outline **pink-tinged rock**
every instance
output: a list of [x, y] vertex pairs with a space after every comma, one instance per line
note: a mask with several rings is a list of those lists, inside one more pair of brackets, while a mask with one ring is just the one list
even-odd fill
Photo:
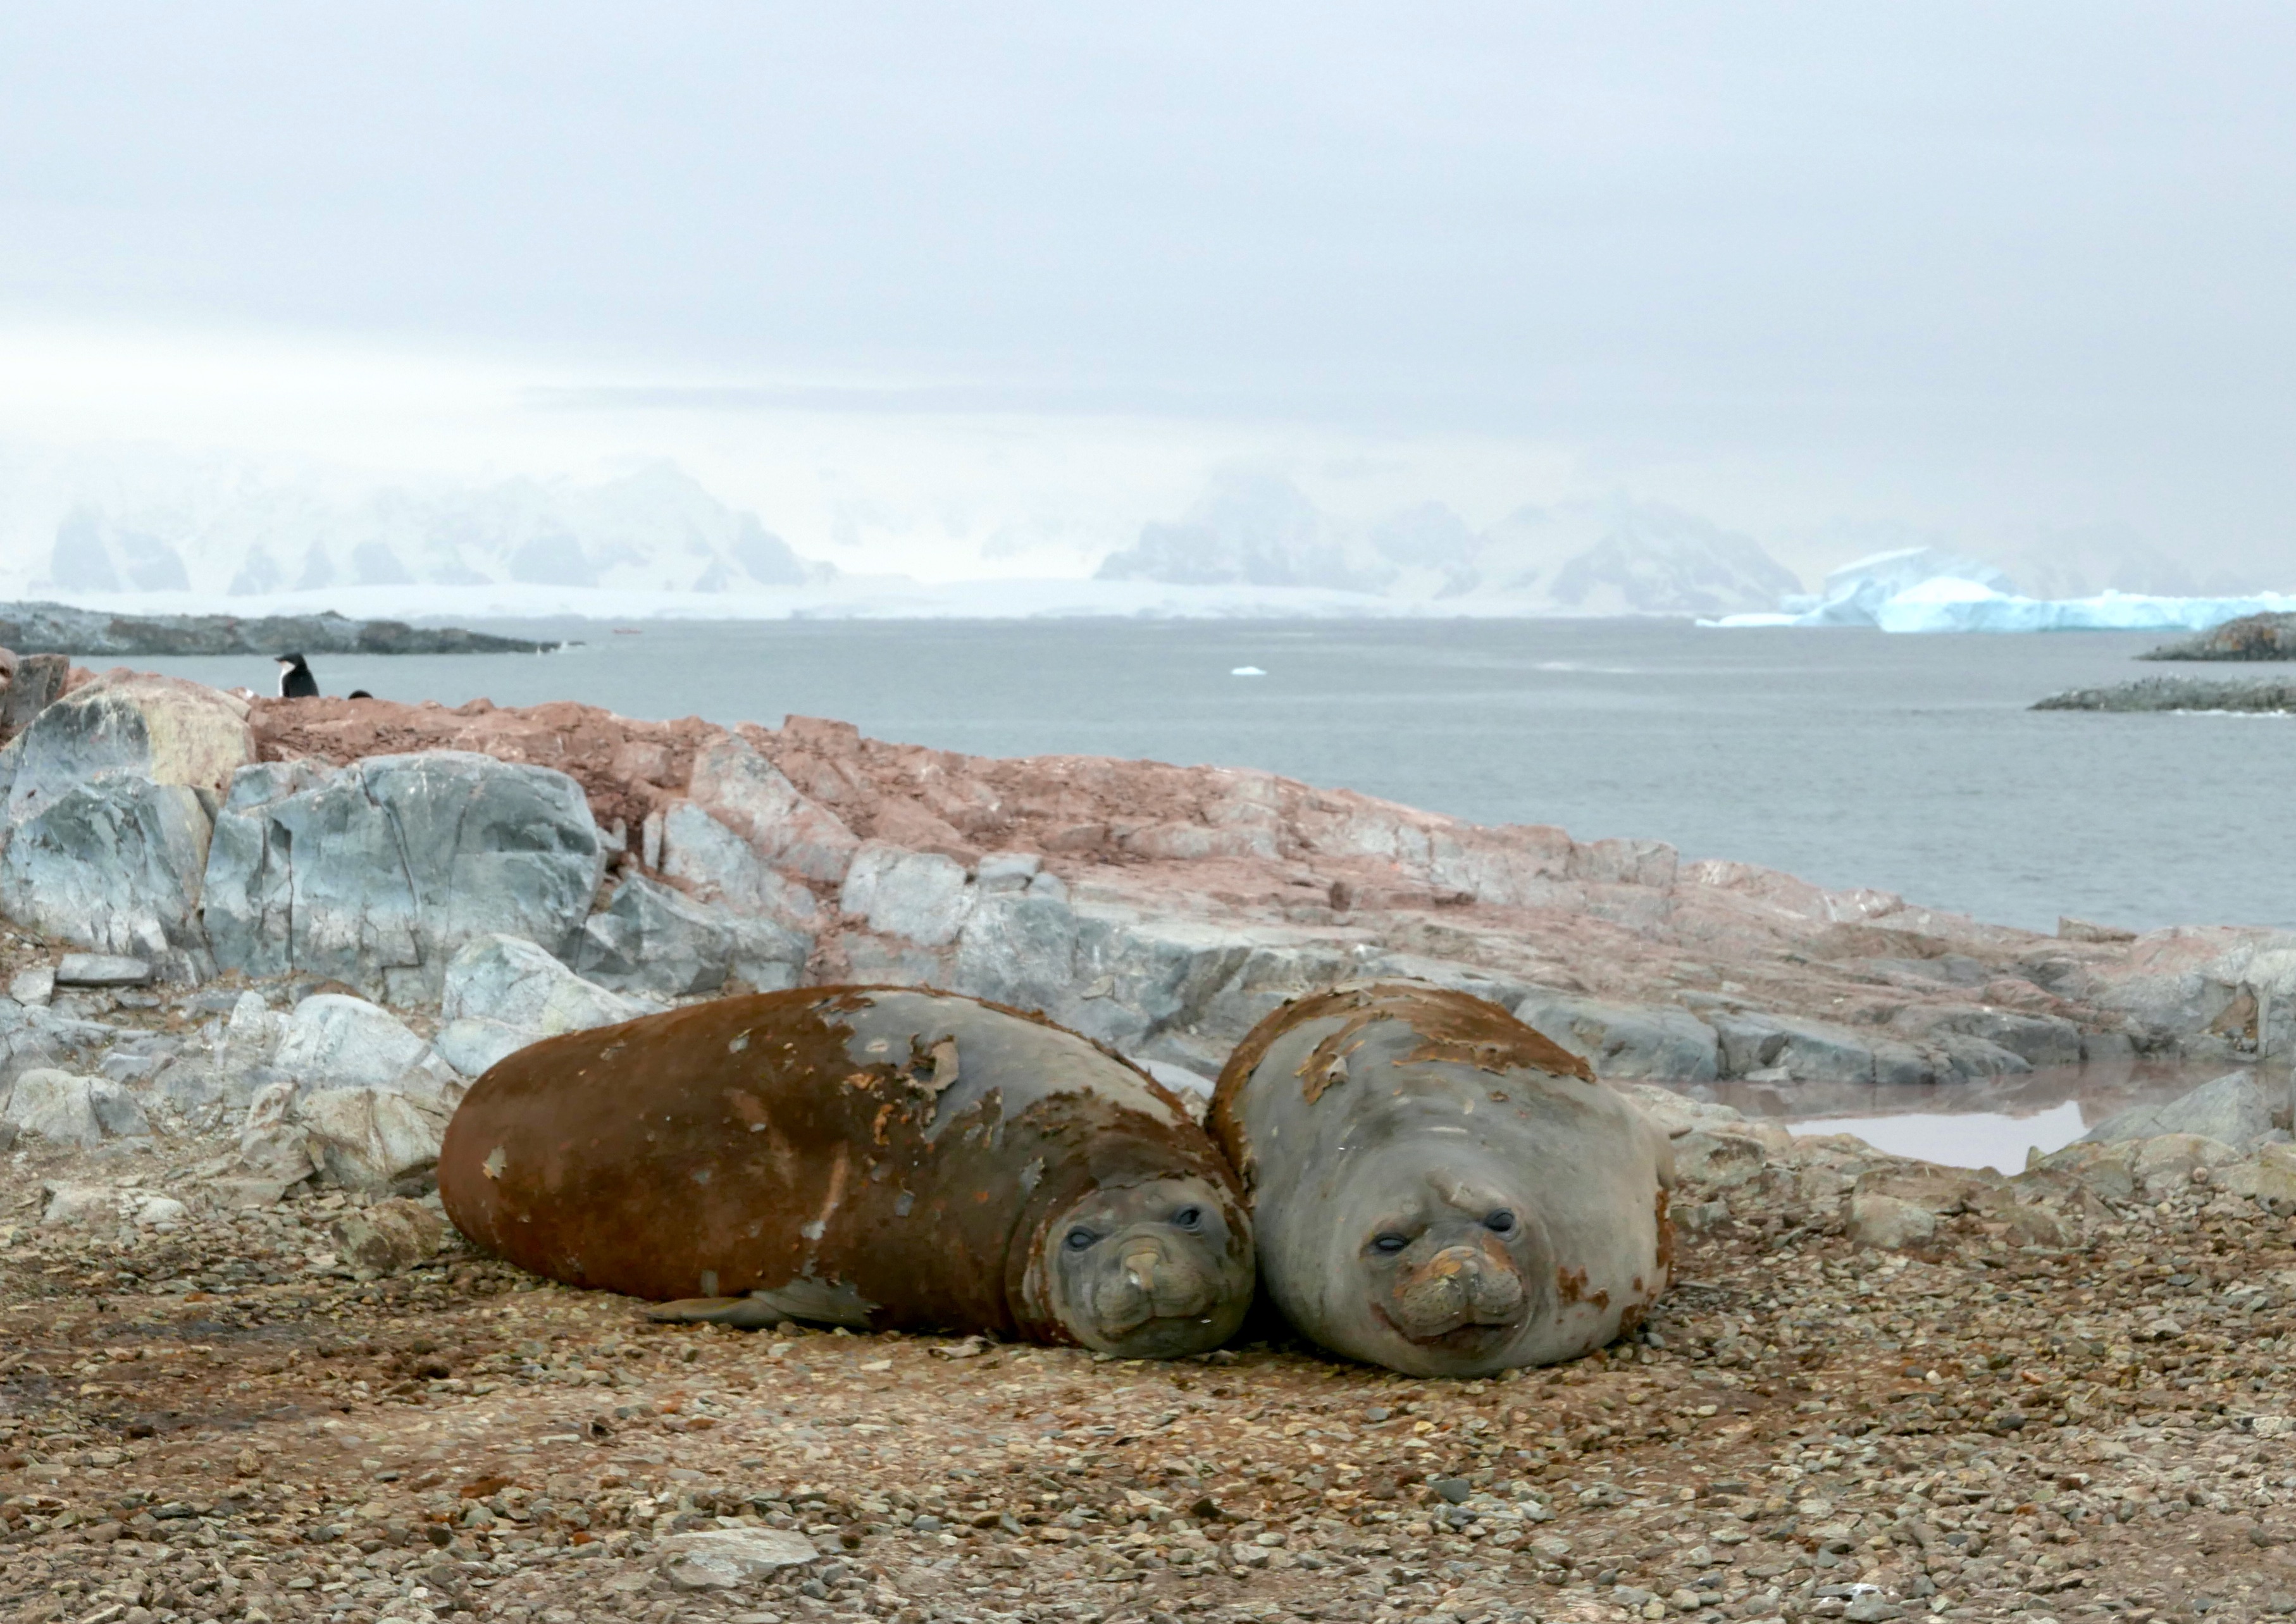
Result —
[[1655, 840], [1611, 839], [1573, 845], [1569, 861], [1570, 877], [1589, 882], [1666, 889], [1674, 886], [1679, 866], [1678, 854], [1673, 845]]
[[1275, 835], [1271, 830], [1249, 827], [1216, 827], [1197, 824], [1159, 824], [1128, 832], [1119, 841], [1120, 849], [1139, 857], [1171, 861], [1198, 861], [1213, 858], [1257, 858], [1272, 861], [1277, 857]]
[[794, 930], [811, 931], [817, 923], [819, 909], [812, 892], [768, 866], [749, 842], [692, 801], [674, 803], [661, 817], [659, 838], [660, 871], [684, 884], [693, 895], [705, 902], [720, 902], [739, 915], [767, 917]]
[[1509, 825], [1486, 829], [1464, 824], [1432, 835], [1425, 877], [1437, 885], [1462, 891], [1478, 901], [1495, 906], [1575, 906], [1584, 895], [1569, 879], [1573, 847], [1568, 834], [1560, 829], [1537, 825]]
[[901, 801], [886, 803], [876, 813], [872, 839], [919, 851], [937, 853], [966, 866], [977, 861], [981, 854], [979, 848], [967, 840], [955, 827], [916, 802]]
[[692, 800], [723, 824], [742, 836], [767, 864], [809, 879], [840, 881], [860, 841], [839, 817], [803, 796], [780, 770], [739, 737], [722, 735], [696, 750], [689, 791]]

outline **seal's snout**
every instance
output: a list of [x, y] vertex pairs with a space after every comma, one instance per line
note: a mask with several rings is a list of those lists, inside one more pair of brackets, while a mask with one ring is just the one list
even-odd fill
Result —
[[1511, 1259], [1494, 1249], [1465, 1243], [1442, 1247], [1414, 1268], [1402, 1270], [1392, 1287], [1390, 1316], [1404, 1334], [1417, 1339], [1437, 1338], [1468, 1326], [1490, 1326], [1509, 1324], [1522, 1313], [1527, 1296], [1521, 1275]]
[[1133, 1237], [1119, 1251], [1119, 1263], [1094, 1305], [1105, 1333], [1122, 1337], [1156, 1318], [1184, 1318], [1200, 1315], [1210, 1308], [1215, 1294], [1214, 1284], [1193, 1259], [1177, 1254], [1158, 1236], [1144, 1234]]

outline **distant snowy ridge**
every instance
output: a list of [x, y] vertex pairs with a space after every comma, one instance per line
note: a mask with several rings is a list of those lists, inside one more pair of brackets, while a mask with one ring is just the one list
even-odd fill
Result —
[[2202, 630], [2243, 615], [2296, 610], [2296, 596], [2268, 593], [2233, 596], [2172, 596], [2109, 590], [2093, 596], [2059, 599], [2037, 598], [2016, 594], [2001, 570], [1927, 549], [1907, 549], [1858, 561], [1828, 575], [1824, 594], [1813, 599], [1788, 599], [1779, 612], [1734, 614], [1700, 621], [1703, 625], [1729, 628], [1866, 627], [1899, 634], [1959, 632], [2014, 633], [2065, 630]]
[[1349, 525], [1320, 511], [1291, 480], [1267, 472], [1230, 472], [1215, 479], [1183, 518], [1144, 524], [1136, 543], [1103, 561], [1097, 579], [1192, 586], [1327, 589], [1462, 614], [1504, 603], [1507, 613], [1547, 615], [1713, 615], [1775, 603], [1800, 582], [1751, 538], [1664, 505], [1619, 499], [1521, 509], [1480, 533], [1442, 503], [1422, 504], [1369, 525]]
[[394, 484], [340, 497], [299, 485], [238, 478], [178, 486], [160, 496], [126, 490], [105, 496], [78, 493], [61, 513], [20, 506], [6, 512], [0, 589], [73, 601], [147, 593], [190, 594], [236, 602], [411, 586], [563, 588], [708, 594], [808, 585], [835, 578], [833, 567], [802, 559], [752, 514], [731, 509], [673, 465], [660, 464], [595, 483], [519, 477], [489, 483]]
[[844, 575], [820, 585], [708, 593], [615, 590], [503, 583], [460, 588], [415, 584], [253, 596], [194, 593], [70, 595], [76, 606], [119, 614], [299, 615], [328, 611], [425, 625], [572, 617], [620, 625], [658, 619], [1003, 619], [1112, 617], [1153, 619], [1554, 619], [1560, 613], [1541, 600], [1499, 595], [1439, 600], [1402, 598], [1319, 587], [1170, 585], [1158, 582], [1059, 578], [988, 578], [927, 583], [906, 578]]

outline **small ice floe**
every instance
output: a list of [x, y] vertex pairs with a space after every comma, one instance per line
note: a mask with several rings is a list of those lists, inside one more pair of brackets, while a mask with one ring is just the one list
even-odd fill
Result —
[[1263, 677], [1267, 674], [1263, 668], [1248, 665], [1232, 668], [1231, 675], [1234, 677]]

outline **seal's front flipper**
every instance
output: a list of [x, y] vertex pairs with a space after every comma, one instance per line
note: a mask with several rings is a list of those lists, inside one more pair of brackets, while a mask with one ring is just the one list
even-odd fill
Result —
[[783, 1286], [752, 1291], [750, 1300], [773, 1310], [772, 1319], [783, 1318], [841, 1326], [857, 1331], [869, 1331], [873, 1307], [850, 1284], [825, 1282], [802, 1275]]
[[706, 1297], [680, 1300], [654, 1305], [648, 1312], [648, 1318], [655, 1323], [715, 1324], [747, 1330], [767, 1328], [789, 1316], [775, 1306], [757, 1297]]

